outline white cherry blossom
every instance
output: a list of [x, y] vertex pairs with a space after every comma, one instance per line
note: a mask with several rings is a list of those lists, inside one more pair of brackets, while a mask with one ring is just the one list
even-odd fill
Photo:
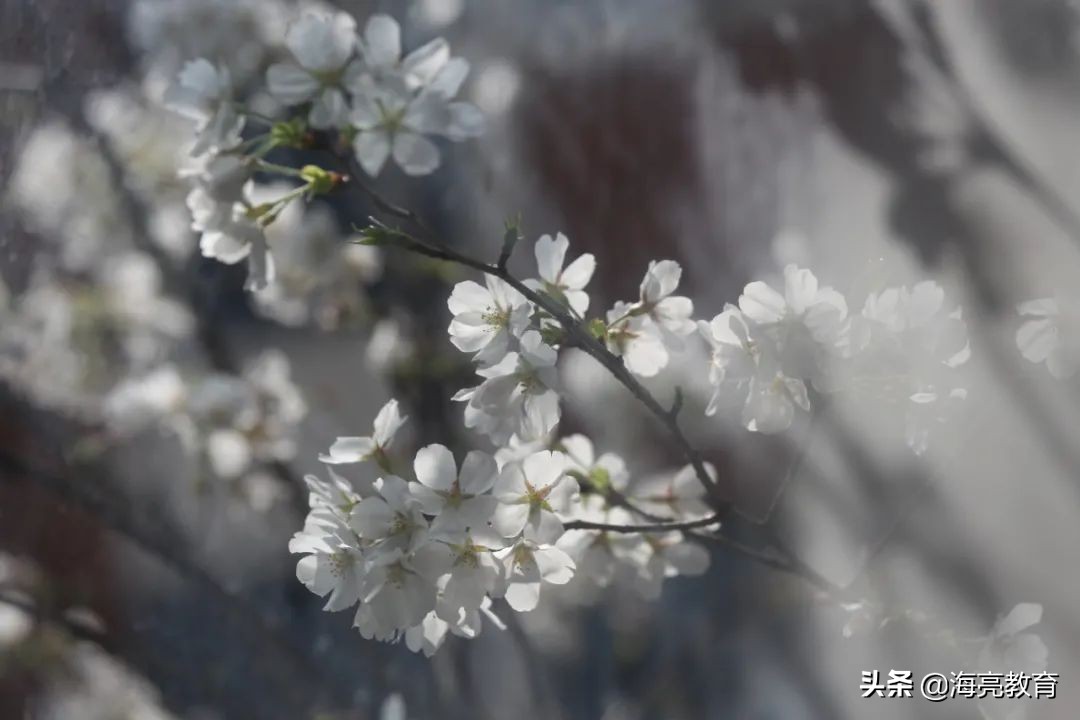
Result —
[[504, 445], [514, 436], [525, 442], [547, 437], [560, 420], [559, 397], [555, 388], [557, 381], [556, 365], [557, 354], [554, 349], [543, 343], [538, 332], [531, 330], [522, 335], [518, 352], [510, 352], [498, 363], [476, 371], [485, 379], [479, 386], [459, 392], [453, 399], [468, 402], [465, 412], [465, 425], [487, 435], [498, 445]]
[[400, 29], [393, 19], [385, 15], [374, 15], [367, 23], [361, 45], [368, 70], [349, 84], [355, 98], [349, 120], [357, 131], [353, 145], [358, 161], [368, 175], [377, 176], [390, 155], [408, 175], [423, 175], [433, 172], [440, 163], [439, 149], [425, 135], [441, 135], [455, 142], [480, 135], [484, 129], [484, 117], [476, 107], [467, 102], [453, 101], [468, 72], [468, 63], [461, 58], [449, 58], [449, 48], [443, 39], [434, 40], [401, 59]]
[[695, 328], [692, 318], [693, 304], [689, 298], [673, 295], [680, 281], [682, 270], [677, 262], [671, 260], [651, 261], [640, 286], [640, 296], [637, 305], [640, 311], [649, 317], [665, 334], [665, 344], [675, 350], [682, 348], [675, 338], [684, 337], [693, 333]]
[[[442, 645], [450, 629], [450, 625], [433, 611], [427, 614], [421, 623], [406, 630], [404, 636], [406, 646], [413, 652], [423, 652], [424, 656], [430, 658]], [[399, 716], [405, 718], [403, 709]]]
[[434, 609], [437, 591], [437, 581], [443, 570], [441, 558], [437, 547], [429, 544], [422, 544], [409, 553], [399, 547], [374, 554], [361, 584], [361, 599], [380, 635], [395, 634], [422, 623], [426, 615]]
[[[564, 533], [556, 542], [556, 546], [568, 554], [576, 564], [575, 580], [597, 589], [606, 588], [621, 581], [633, 582], [635, 559], [644, 556], [639, 546], [644, 542], [640, 534], [587, 529], [572, 529]], [[614, 525], [632, 525], [640, 521], [623, 508], [609, 505], [603, 497], [597, 494], [588, 494], [574, 509], [574, 519]]]
[[488, 492], [494, 484], [499, 471], [494, 459], [490, 454], [479, 451], [471, 451], [466, 457], [459, 472], [452, 453], [444, 445], [432, 444], [420, 449], [415, 456], [414, 469], [418, 482], [409, 484], [409, 491], [419, 502], [424, 513], [437, 517], [436, 526], [440, 532], [463, 531], [467, 528], [485, 526], [497, 502]]
[[1017, 308], [1019, 314], [1026, 319], [1016, 333], [1016, 343], [1023, 357], [1033, 363], [1045, 363], [1048, 370], [1053, 377], [1060, 380], [1072, 377], [1080, 366], [1080, 343], [1070, 335], [1067, 327], [1063, 329], [1061, 305], [1057, 299], [1050, 297], [1028, 301], [1020, 304]]
[[669, 356], [661, 331], [648, 315], [634, 314], [635, 306], [624, 302], [617, 302], [607, 314], [608, 329], [605, 335], [606, 345], [611, 352], [622, 357], [624, 363], [629, 371], [641, 377], [653, 377], [668, 364]]
[[328, 464], [347, 464], [371, 461], [375, 461], [385, 470], [390, 471], [388, 452], [397, 433], [409, 418], [401, 416], [397, 400], [391, 399], [381, 408], [374, 421], [374, 430], [372, 436], [354, 437], [338, 437], [326, 454], [321, 454], [319, 460]]
[[326, 611], [342, 610], [356, 603], [360, 596], [361, 581], [364, 575], [365, 560], [357, 538], [342, 519], [332, 514], [325, 514], [313, 522], [309, 519], [304, 528], [293, 537], [289, 544], [290, 553], [305, 555], [297, 564], [297, 578], [312, 592], [321, 597], [327, 597]]
[[378, 494], [362, 499], [354, 508], [350, 517], [350, 526], [362, 538], [383, 553], [399, 550], [408, 552], [425, 544], [429, 534], [429, 527], [419, 501], [411, 495], [408, 483], [399, 477], [390, 475], [376, 480], [374, 486]]
[[831, 287], [820, 287], [817, 279], [811, 271], [789, 263], [784, 269], [784, 290], [782, 294], [762, 281], [748, 283], [739, 299], [739, 307], [746, 319], [755, 324], [760, 333], [769, 335], [780, 352], [782, 369], [787, 376], [810, 379], [819, 377], [820, 373], [828, 368], [829, 357], [838, 355], [845, 338], [847, 307], [845, 298]]
[[595, 257], [590, 253], [583, 254], [564, 268], [565, 256], [570, 242], [563, 233], [558, 233], [553, 240], [550, 235], [542, 235], [535, 245], [534, 251], [538, 269], [539, 279], [527, 281], [527, 285], [533, 289], [547, 294], [566, 304], [576, 313], [582, 317], [587, 311], [589, 306], [589, 297], [584, 289], [590, 280], [595, 270]]
[[372, 15], [366, 23], [360, 42], [360, 48], [365, 62], [364, 69], [370, 81], [399, 81], [406, 90], [415, 91], [430, 85], [437, 77], [443, 76], [442, 84], [459, 77], [463, 80], [468, 71], [468, 65], [463, 59], [450, 57], [449, 45], [444, 38], [436, 38], [402, 58], [401, 29], [394, 17], [382, 13]]
[[343, 126], [347, 122], [349, 111], [344, 88], [353, 83], [361, 71], [361, 62], [353, 57], [357, 42], [355, 21], [349, 14], [339, 12], [332, 15], [306, 14], [290, 26], [285, 37], [285, 42], [295, 61], [274, 64], [269, 67], [266, 78], [269, 93], [286, 106], [312, 102], [308, 120], [313, 128], [324, 129]]
[[500, 503], [492, 518], [492, 526], [505, 537], [512, 538], [524, 532], [526, 537], [542, 543], [553, 543], [564, 530], [558, 515], [569, 511], [579, 492], [577, 481], [565, 474], [567, 463], [565, 455], [557, 451], [542, 451], [526, 457], [521, 463], [508, 464], [502, 470], [494, 488], [494, 494]]
[[796, 407], [809, 411], [810, 405], [806, 387], [802, 380], [788, 377], [783, 373], [776, 348], [771, 339], [765, 336], [754, 335], [742, 311], [730, 305], [709, 323], [699, 321], [699, 330], [711, 348], [709, 379], [714, 388], [714, 393], [706, 410], [708, 416], [714, 415], [721, 406], [741, 408], [741, 422], [748, 430], [769, 434], [784, 431], [793, 421]]
[[185, 64], [175, 83], [170, 86], [165, 93], [164, 104], [171, 109], [196, 121], [196, 139], [190, 154], [198, 156], [208, 152], [215, 152], [233, 147], [239, 142], [244, 122], [235, 105], [229, 72], [225, 67], [217, 67], [203, 57]]
[[629, 473], [624, 460], [616, 454], [609, 452], [596, 456], [592, 441], [584, 435], [576, 434], [560, 438], [558, 448], [567, 456], [569, 472], [580, 472], [581, 478], [601, 492], [611, 489], [621, 492], [627, 488], [629, 481]]
[[639, 289], [639, 300], [634, 303], [617, 302], [607, 314], [606, 342], [609, 350], [623, 357], [624, 363], [631, 372], [642, 377], [653, 377], [668, 364], [670, 353], [683, 351], [683, 338], [694, 331], [693, 304], [689, 298], [673, 295], [678, 286], [682, 272], [679, 264], [671, 260], [651, 261]]
[[564, 551], [553, 545], [541, 544], [522, 537], [512, 546], [496, 552], [496, 557], [503, 562], [505, 576], [503, 594], [510, 607], [519, 612], [527, 612], [535, 609], [539, 601], [542, 583], [561, 585], [568, 583], [573, 577], [575, 569], [574, 561]]
[[636, 567], [635, 586], [644, 598], [654, 600], [659, 597], [664, 579], [679, 576], [695, 576], [703, 574], [709, 566], [709, 554], [701, 545], [687, 541], [681, 532], [674, 531], [666, 533], [652, 533], [643, 535], [644, 541], [635, 551], [634, 562]]
[[360, 501], [361, 497], [346, 479], [334, 472], [332, 468], [328, 468], [329, 482], [311, 474], [305, 475], [304, 481], [309, 491], [308, 497], [309, 511], [304, 526], [316, 526], [335, 527], [341, 525], [347, 525], [353, 509]]
[[[635, 506], [654, 515], [667, 518], [684, 520], [705, 517], [711, 514], [711, 509], [706, 501], [704, 488], [701, 484], [693, 465], [687, 465], [674, 473], [659, 473], [634, 483], [628, 494], [633, 499]], [[706, 472], [715, 482], [716, 478], [716, 468], [710, 463], [705, 463]]]
[[494, 364], [506, 355], [512, 337], [520, 337], [528, 325], [531, 307], [525, 297], [503, 281], [490, 275], [485, 275], [485, 287], [473, 281], [464, 281], [456, 284], [448, 300], [448, 305], [453, 317], [448, 329], [452, 343], [461, 351], [474, 354], [474, 359], [481, 364]]
[[909, 447], [919, 455], [929, 448], [932, 428], [944, 422], [967, 394], [960, 369], [970, 357], [966, 328], [959, 308], [946, 308], [944, 291], [935, 281], [923, 281], [911, 287], [890, 288], [868, 296], [860, 316], [853, 318], [851, 344], [853, 352], [851, 375], [876, 397], [890, 403], [905, 402], [905, 433]]
[[348, 119], [357, 132], [353, 142], [353, 149], [362, 168], [373, 177], [379, 174], [390, 156], [407, 175], [418, 176], [430, 174], [439, 167], [441, 160], [438, 146], [426, 136], [435, 135], [457, 142], [482, 135], [484, 128], [483, 116], [473, 105], [462, 102], [449, 102], [445, 96], [428, 88], [413, 96], [389, 87], [372, 87], [357, 93]]
[[253, 205], [249, 197], [253, 189], [247, 180], [251, 172], [242, 164], [231, 158], [215, 158], [206, 167], [205, 171], [196, 176], [196, 185], [187, 195], [187, 204], [193, 218], [192, 229], [201, 232], [199, 247], [202, 255], [229, 265], [248, 259], [248, 278], [246, 286], [249, 290], [261, 290], [274, 280], [275, 267], [265, 234], [251, 212]]
[[483, 529], [478, 533], [468, 532], [456, 541], [443, 539], [441, 549], [444, 554], [444, 562], [449, 572], [444, 576], [436, 606], [436, 612], [442, 619], [455, 625], [481, 608], [487, 598], [487, 594], [495, 590], [502, 577], [504, 567], [495, 557], [493, 552], [503, 548], [507, 544], [492, 533]]

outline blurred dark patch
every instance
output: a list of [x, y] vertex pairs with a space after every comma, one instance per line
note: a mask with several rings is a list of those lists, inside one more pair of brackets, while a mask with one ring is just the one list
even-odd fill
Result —
[[567, 220], [564, 230], [581, 250], [593, 252], [604, 271], [595, 277], [592, 285], [599, 299], [636, 298], [639, 280], [651, 259], [670, 253], [677, 245], [669, 213], [674, 197], [681, 203], [702, 201], [695, 135], [691, 69], [675, 60], [665, 62], [652, 55], [598, 57], [587, 67], [561, 69], [534, 65], [524, 69], [523, 97], [516, 107], [514, 120], [521, 154], [537, 172], [539, 191], [546, 194]]

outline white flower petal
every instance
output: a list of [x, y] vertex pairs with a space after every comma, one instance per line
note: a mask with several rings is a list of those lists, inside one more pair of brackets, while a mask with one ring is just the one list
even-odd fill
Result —
[[442, 445], [432, 444], [420, 449], [417, 453], [414, 462], [414, 470], [418, 481], [431, 489], [443, 491], [449, 491], [457, 478], [457, 467], [453, 456], [449, 449]]
[[401, 50], [400, 27], [394, 18], [388, 15], [379, 13], [371, 16], [367, 22], [364, 30], [362, 48], [365, 60], [370, 67], [377, 69], [384, 69], [392, 67], [397, 64], [401, 56]]
[[308, 101], [316, 95], [320, 86], [318, 80], [307, 71], [292, 62], [273, 64], [268, 68], [266, 77], [268, 90], [275, 99], [285, 105], [297, 105]]
[[431, 141], [418, 134], [409, 132], [397, 132], [394, 137], [392, 147], [394, 159], [404, 172], [409, 175], [416, 176], [429, 174], [439, 167], [440, 157], [438, 149]]
[[389, 136], [385, 131], [378, 129], [370, 131], [360, 131], [353, 140], [353, 149], [361, 166], [368, 175], [375, 177], [379, 174], [391, 152], [391, 145]]

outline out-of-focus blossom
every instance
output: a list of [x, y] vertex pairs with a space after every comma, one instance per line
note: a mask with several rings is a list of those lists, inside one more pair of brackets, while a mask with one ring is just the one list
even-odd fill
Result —
[[239, 112], [233, 97], [232, 81], [227, 68], [214, 66], [208, 59], [200, 58], [188, 62], [181, 71], [175, 83], [168, 88], [163, 101], [166, 106], [196, 122], [196, 139], [190, 153], [195, 156], [230, 148], [238, 144], [244, 124], [243, 115]]
[[439, 149], [425, 135], [440, 135], [456, 142], [480, 135], [484, 130], [484, 118], [476, 107], [466, 102], [453, 100], [468, 73], [468, 63], [459, 58], [450, 58], [449, 49], [444, 40], [438, 38], [401, 59], [400, 29], [395, 20], [387, 15], [374, 15], [368, 20], [361, 41], [366, 71], [349, 84], [354, 97], [350, 121], [357, 132], [353, 145], [359, 163], [368, 175], [377, 176], [391, 155], [404, 172], [411, 175], [423, 175], [433, 172], [440, 163]]
[[1080, 344], [1071, 331], [1076, 324], [1062, 322], [1067, 316], [1063, 315], [1059, 301], [1054, 298], [1042, 298], [1021, 303], [1017, 308], [1018, 313], [1025, 318], [1016, 335], [1016, 343], [1023, 357], [1033, 363], [1045, 363], [1048, 370], [1053, 377], [1060, 380], [1072, 377], [1080, 364]]
[[843, 295], [830, 287], [820, 287], [817, 279], [810, 270], [792, 265], [784, 267], [784, 288], [783, 295], [761, 281], [752, 282], [747, 285], [739, 299], [739, 307], [746, 319], [754, 323], [759, 333], [769, 335], [780, 352], [781, 370], [789, 377], [813, 379], [819, 376], [822, 364], [827, 368], [830, 357], [839, 356], [845, 335], [847, 314], [847, 305]]
[[780, 432], [791, 426], [796, 406], [809, 411], [810, 406], [806, 388], [801, 379], [788, 377], [783, 373], [777, 348], [770, 338], [752, 335], [753, 330], [740, 309], [729, 306], [709, 323], [699, 321], [699, 330], [712, 349], [709, 376], [714, 392], [706, 411], [706, 415], [714, 415], [720, 407], [740, 409], [742, 423], [748, 430], [766, 433]]
[[310, 102], [309, 121], [312, 127], [323, 129], [340, 127], [347, 121], [348, 109], [344, 87], [355, 82], [355, 78], [361, 71], [361, 63], [353, 56], [357, 41], [355, 20], [346, 13], [339, 12], [332, 15], [305, 14], [290, 26], [284, 40], [295, 61], [272, 64], [266, 73], [269, 92], [284, 105], [296, 105]]
[[1045, 671], [1048, 665], [1048, 650], [1046, 645], [1038, 635], [1028, 629], [1042, 621], [1043, 607], [1035, 603], [1020, 603], [995, 624], [979, 655], [978, 666], [990, 670], [1033, 673]]

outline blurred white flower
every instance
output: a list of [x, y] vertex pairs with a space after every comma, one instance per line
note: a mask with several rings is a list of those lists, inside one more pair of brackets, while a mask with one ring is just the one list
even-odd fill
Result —
[[635, 586], [644, 598], [651, 600], [659, 597], [664, 579], [679, 576], [695, 576], [703, 574], [709, 565], [709, 554], [701, 545], [687, 541], [681, 532], [658, 533], [644, 534], [644, 542], [637, 547], [633, 557], [636, 568]]
[[[364, 303], [363, 284], [372, 274], [372, 269], [355, 262], [354, 248], [363, 247], [346, 243], [334, 214], [328, 205], [290, 202], [264, 230], [275, 271], [273, 282], [251, 296], [259, 313], [284, 325], [297, 326], [315, 323], [324, 328], [333, 329], [357, 311]], [[293, 188], [283, 183], [253, 186], [248, 193], [249, 200], [255, 205], [270, 203], [287, 195]]]
[[16, 605], [5, 602], [0, 602], [0, 651], [7, 651], [19, 644], [29, 636], [33, 629], [34, 619], [29, 613]]
[[284, 40], [296, 62], [275, 63], [269, 67], [266, 78], [269, 93], [286, 106], [312, 102], [308, 120], [312, 127], [319, 129], [340, 127], [346, 124], [349, 114], [344, 88], [355, 81], [361, 71], [361, 62], [353, 57], [357, 42], [355, 21], [349, 14], [338, 12], [331, 15], [305, 14], [290, 26]]
[[829, 358], [838, 355], [845, 340], [847, 305], [843, 295], [830, 287], [820, 287], [817, 279], [810, 270], [789, 264], [784, 269], [785, 287], [782, 295], [764, 282], [756, 281], [746, 285], [738, 303], [745, 318], [755, 324], [759, 333], [769, 335], [779, 350], [782, 370], [786, 376], [804, 379], [817, 379], [821, 372], [828, 369]]
[[635, 305], [618, 301], [608, 312], [606, 318], [608, 325], [606, 336], [606, 345], [611, 352], [622, 357], [628, 370], [641, 377], [653, 377], [668, 364], [669, 355], [664, 343], [661, 331], [647, 315], [635, 314]]
[[1043, 606], [1035, 603], [1022, 603], [1017, 605], [1006, 615], [1000, 618], [993, 628], [979, 654], [978, 667], [990, 670], [1032, 673], [1046, 671], [1048, 664], [1048, 648], [1039, 636], [1032, 632], [1025, 632], [1032, 626], [1042, 622]]
[[416, 353], [415, 345], [412, 340], [405, 332], [400, 321], [394, 318], [383, 318], [378, 321], [373, 328], [366, 347], [365, 353], [368, 362], [374, 370], [385, 373], [391, 371], [395, 366], [408, 360]]
[[128, 16], [128, 28], [133, 47], [138, 50], [145, 72], [147, 85], [152, 86], [172, 77], [183, 63], [193, 57], [213, 58], [229, 69], [235, 80], [242, 84], [264, 65], [267, 54], [279, 43], [285, 30], [288, 13], [285, 3], [280, 0], [186, 0], [178, 3], [171, 0], [137, 0], [131, 4]]
[[223, 67], [217, 67], [204, 57], [185, 63], [176, 81], [167, 89], [163, 101], [166, 107], [196, 121], [196, 138], [190, 154], [197, 156], [206, 153], [228, 149], [239, 143], [244, 121], [233, 98], [233, 90], [229, 71]]
[[461, 141], [481, 135], [484, 130], [483, 117], [475, 107], [465, 102], [451, 102], [441, 93], [428, 88], [413, 97], [392, 89], [372, 87], [359, 91], [355, 97], [349, 119], [358, 132], [353, 142], [353, 149], [362, 168], [371, 176], [378, 176], [390, 155], [407, 175], [418, 176], [433, 173], [441, 163], [439, 148], [425, 135], [439, 135], [454, 141]]
[[1080, 345], [1069, 333], [1068, 327], [1063, 333], [1061, 306], [1056, 298], [1042, 298], [1021, 303], [1016, 309], [1021, 316], [1028, 318], [1020, 327], [1016, 335], [1016, 343], [1023, 357], [1033, 363], [1045, 363], [1050, 374], [1055, 378], [1060, 380], [1072, 377], [1080, 365]]
[[248, 262], [248, 276], [246, 287], [250, 290], [261, 290], [274, 280], [275, 266], [264, 231], [251, 212], [254, 206], [249, 196], [253, 191], [253, 185], [249, 182], [250, 170], [247, 165], [232, 157], [219, 157], [211, 160], [201, 172], [195, 175], [196, 185], [187, 196], [187, 204], [192, 214], [192, 229], [201, 232], [200, 250], [203, 257], [213, 258], [225, 264], [235, 264], [246, 258]]
[[160, 418], [183, 409], [187, 395], [187, 387], [176, 367], [168, 364], [159, 367], [147, 374], [126, 379], [114, 387], [105, 398], [104, 409], [106, 420], [113, 429], [122, 433], [136, 430]]
[[741, 422], [748, 430], [765, 433], [781, 432], [789, 427], [793, 420], [795, 406], [809, 412], [810, 406], [806, 388], [802, 380], [784, 376], [775, 346], [770, 338], [751, 335], [752, 330], [741, 310], [730, 305], [710, 322], [699, 321], [699, 331], [711, 347], [709, 379], [714, 388], [714, 393], [706, 410], [707, 415], [714, 415], [720, 407], [733, 408], [741, 407]]
[[96, 272], [115, 252], [133, 247], [131, 220], [118, 195], [112, 172], [100, 151], [89, 139], [75, 133], [65, 122], [49, 121], [36, 127], [22, 142], [8, 183], [3, 192], [5, 199], [18, 211], [18, 215], [28, 228], [59, 249], [61, 268], [77, 273]]
[[560, 438], [558, 448], [567, 456], [569, 472], [577, 472], [589, 483], [600, 492], [610, 489], [621, 492], [628, 488], [629, 474], [624, 460], [615, 453], [608, 452], [596, 457], [592, 441], [584, 435], [575, 434]]
[[[653, 515], [667, 518], [684, 520], [705, 517], [711, 514], [711, 509], [705, 498], [705, 489], [701, 484], [692, 465], [687, 465], [675, 472], [659, 473], [635, 482], [627, 493], [637, 507]], [[712, 479], [716, 481], [716, 468], [710, 463], [705, 463], [706, 471]]]
[[687, 297], [673, 295], [679, 284], [682, 270], [677, 262], [669, 260], [651, 261], [641, 285], [637, 312], [644, 312], [664, 333], [665, 345], [674, 350], [682, 349], [675, 338], [686, 336], [693, 333], [695, 325], [692, 319], [693, 309], [693, 302]]
[[852, 319], [851, 344], [852, 363], [846, 369], [852, 382], [862, 391], [892, 404], [901, 403], [905, 406], [906, 435], [908, 444], [917, 455], [926, 452], [930, 444], [932, 428], [946, 421], [949, 414], [967, 395], [960, 369], [970, 357], [966, 328], [959, 308], [946, 309], [944, 290], [934, 281], [923, 281], [911, 287], [890, 288], [867, 297], [861, 315]]
[[[575, 582], [582, 583], [594, 590], [606, 588], [614, 584], [633, 586], [636, 573], [634, 562], [643, 555], [639, 545], [645, 542], [641, 534], [600, 530], [573, 529], [565, 532], [556, 542], [556, 546], [568, 554], [576, 564]], [[640, 521], [623, 508], [611, 506], [598, 493], [582, 497], [582, 502], [575, 507], [574, 519], [613, 525], [631, 526]]]
[[399, 693], [394, 693], [386, 697], [381, 706], [379, 712], [378, 720], [407, 720], [405, 701]]
[[130, 251], [121, 253], [109, 259], [102, 267], [101, 288], [111, 321], [125, 330], [123, 342], [128, 355], [138, 365], [144, 365], [158, 359], [167, 345], [166, 340], [176, 341], [189, 336], [194, 328], [194, 318], [186, 306], [164, 295], [160, 268], [151, 257], [141, 252]]
[[468, 72], [468, 63], [460, 58], [450, 58], [447, 43], [439, 37], [401, 59], [400, 27], [391, 16], [377, 14], [368, 19], [360, 45], [365, 61], [365, 72], [349, 83], [354, 99], [350, 120], [357, 133], [352, 146], [364, 171], [373, 176], [378, 175], [390, 154], [406, 174], [423, 175], [434, 171], [440, 163], [439, 150], [425, 135], [442, 135], [455, 142], [478, 136], [484, 132], [484, 117], [476, 107], [467, 102], [453, 101]]

